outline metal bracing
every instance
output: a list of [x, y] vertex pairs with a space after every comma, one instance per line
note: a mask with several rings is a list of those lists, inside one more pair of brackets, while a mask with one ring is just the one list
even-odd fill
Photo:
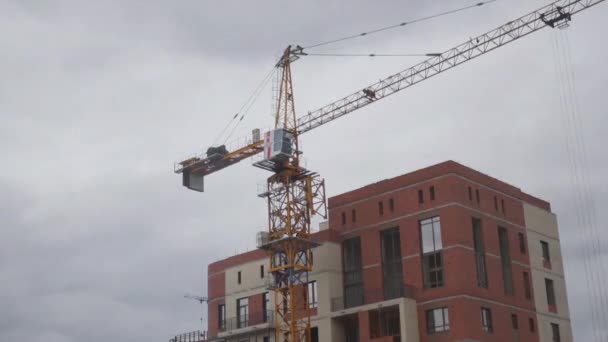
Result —
[[316, 174], [299, 167], [298, 135], [290, 65], [292, 61], [298, 58], [301, 48], [293, 50], [289, 46], [285, 51], [282, 59], [277, 65], [281, 71], [281, 75], [275, 121], [275, 128], [282, 128], [293, 133], [293, 147], [291, 156], [287, 160], [271, 161], [257, 165], [275, 173], [267, 179], [267, 190], [263, 195], [268, 199], [268, 244], [263, 248], [268, 250], [270, 255], [270, 269], [273, 279], [272, 288], [275, 294], [275, 341], [305, 342], [310, 338], [310, 309], [308, 305], [308, 293], [306, 289], [309, 273], [312, 269], [312, 247], [317, 246], [311, 239], [310, 225], [312, 216], [319, 214], [326, 216], [324, 181]]
[[386, 78], [366, 88], [316, 110], [298, 119], [298, 132], [304, 133], [385, 97], [395, 93], [484, 54], [548, 26], [553, 27], [562, 27], [570, 21], [572, 15], [606, 0], [559, 0], [537, 10], [505, 24], [496, 29], [474, 38], [435, 57], [430, 58], [410, 68]]

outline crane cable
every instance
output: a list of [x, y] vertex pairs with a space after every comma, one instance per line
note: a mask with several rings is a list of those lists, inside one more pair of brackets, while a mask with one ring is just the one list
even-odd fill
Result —
[[566, 144], [569, 165], [570, 191], [575, 195], [574, 209], [578, 226], [584, 243], [583, 248], [583, 258], [592, 328], [595, 341], [601, 341], [599, 334], [604, 322], [608, 321], [608, 313], [606, 308], [608, 300], [603, 291], [603, 283], [601, 275], [606, 275], [604, 265], [599, 257], [603, 249], [603, 245], [597, 225], [597, 217], [589, 179], [587, 172], [587, 163], [586, 146], [582, 128], [580, 104], [577, 96], [574, 71], [569, 40], [566, 33], [559, 33], [554, 37], [553, 52], [558, 80], [561, 110], [565, 132]]
[[497, 1], [498, 0], [487, 0], [470, 5], [455, 9], [416, 19], [410, 21], [406, 21], [396, 24], [353, 35], [343, 37], [322, 42], [310, 45], [303, 47], [305, 49], [309, 49], [332, 44], [348, 40], [362, 37], [367, 36], [385, 31], [402, 27], [415, 23], [424, 21], [448, 15], [467, 10], [478, 7]]
[[272, 68], [268, 73], [256, 87], [246, 101], [245, 101], [237, 112], [228, 122], [222, 131], [218, 135], [214, 140], [213, 145], [216, 145], [221, 139], [224, 134], [229, 128], [233, 123], [234, 126], [224, 140], [224, 143], [231, 137], [235, 130], [248, 112], [259, 96], [261, 92], [267, 84], [272, 75], [275, 70], [274, 64]]

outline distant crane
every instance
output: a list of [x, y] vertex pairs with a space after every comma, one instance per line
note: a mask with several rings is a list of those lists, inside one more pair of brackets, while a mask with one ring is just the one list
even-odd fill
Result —
[[203, 302], [207, 302], [208, 298], [206, 297], [188, 294], [187, 294], [183, 296], [185, 297], [184, 298], [198, 301], [201, 305], [202, 312], [201, 313], [201, 319], [200, 317], [201, 323], [201, 330], [203, 337], [202, 335], [203, 340], [206, 340], [206, 331], [204, 323], [204, 307]]
[[[567, 27], [573, 15], [598, 4], [606, 0], [559, 0], [507, 23], [496, 29], [473, 38], [440, 54], [430, 54], [430, 58], [414, 66], [298, 118], [295, 109], [291, 70], [291, 63], [306, 55], [305, 48], [288, 46], [276, 65], [281, 75], [275, 118], [275, 128], [261, 136], [259, 130], [254, 130], [251, 140], [229, 152], [224, 145], [211, 147], [207, 151], [206, 156], [196, 156], [175, 164], [175, 172], [182, 174], [183, 185], [189, 189], [202, 192], [204, 188], [204, 177], [249, 157], [262, 153], [264, 158], [253, 165], [272, 172], [265, 189], [260, 195], [268, 201], [268, 233], [258, 246], [270, 252], [270, 269], [274, 282], [271, 286], [275, 293], [275, 341], [310, 342], [310, 309], [306, 291], [301, 289], [308, 283], [308, 276], [312, 268], [312, 248], [318, 245], [311, 237], [310, 229], [311, 217], [317, 214], [327, 217], [324, 181], [317, 174], [300, 166], [299, 136], [354, 111], [505, 45], [547, 27], [556, 28]], [[194, 298], [202, 303], [204, 297]]]

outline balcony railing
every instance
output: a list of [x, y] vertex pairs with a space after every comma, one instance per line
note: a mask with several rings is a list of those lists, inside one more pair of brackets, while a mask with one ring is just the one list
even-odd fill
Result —
[[337, 297], [331, 299], [331, 311], [337, 311], [342, 310], [363, 305], [375, 303], [397, 298], [412, 298], [413, 294], [412, 295], [413, 287], [404, 285], [403, 286], [374, 289], [367, 289], [362, 290], [360, 295], [348, 297]]
[[207, 341], [207, 332], [205, 331], [194, 331], [186, 333], [185, 333], [178, 335], [177, 335], [169, 340], [169, 342], [203, 342]]
[[247, 327], [266, 323], [272, 325], [274, 321], [274, 312], [271, 310], [267, 310], [266, 314], [259, 312], [261, 313], [253, 313], [248, 315], [244, 315], [239, 317], [233, 317], [226, 320], [220, 323], [219, 331], [224, 332]]

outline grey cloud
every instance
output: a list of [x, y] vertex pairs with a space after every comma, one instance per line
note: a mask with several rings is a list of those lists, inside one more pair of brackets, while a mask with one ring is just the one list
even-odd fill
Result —
[[[269, 175], [243, 163], [208, 178], [206, 194], [183, 191], [171, 163], [208, 145], [268, 70], [276, 53], [289, 43], [307, 44], [370, 29], [470, 2], [387, 1], [381, 4], [367, 1], [294, 3], [288, 8], [280, 1], [245, 2], [223, 1], [148, 2], [14, 1], [0, 4], [0, 157], [0, 308], [0, 340], [49, 341], [126, 341], [169, 338], [172, 334], [198, 329], [200, 305], [182, 298], [184, 292], [206, 293], [206, 264], [254, 246], [254, 234], [265, 226], [265, 204], [256, 197], [256, 184]], [[574, 326], [578, 340], [589, 340], [589, 310], [583, 270], [586, 256], [574, 213], [551, 51], [552, 31], [534, 35], [302, 137], [308, 166], [325, 176], [330, 195], [452, 158], [551, 201], [559, 219]], [[601, 25], [606, 5], [574, 18], [570, 36], [585, 124], [592, 189], [598, 211], [598, 222], [605, 222], [608, 199], [603, 177], [608, 166], [604, 156], [606, 117], [606, 72], [599, 67], [608, 57], [608, 50], [596, 43], [606, 34]], [[371, 39], [331, 47], [330, 51], [377, 52], [415, 52], [444, 49], [541, 5], [544, 1], [521, 0], [495, 3], [490, 7]], [[297, 111], [304, 113], [413, 64], [416, 60], [303, 59], [294, 66]], [[270, 96], [266, 91], [236, 134], [247, 134], [250, 128], [270, 125]], [[597, 254], [598, 260], [608, 261], [605, 254]]]

